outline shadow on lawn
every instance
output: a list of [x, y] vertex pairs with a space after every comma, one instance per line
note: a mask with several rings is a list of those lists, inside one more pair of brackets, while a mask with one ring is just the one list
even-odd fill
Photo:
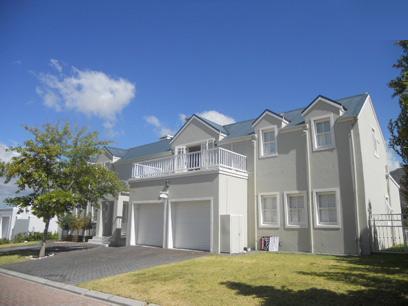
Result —
[[[254, 286], [243, 283], [230, 281], [221, 283], [241, 295], [258, 297], [262, 300], [262, 305], [372, 305], [408, 305], [408, 279], [407, 275], [408, 259], [408, 255], [375, 255], [367, 257], [341, 257], [337, 258], [339, 265], [328, 266], [327, 271], [319, 272], [306, 272], [302, 271], [297, 273], [308, 276], [319, 277], [332, 281], [360, 286], [366, 289], [351, 291], [344, 293], [339, 293], [330, 290], [318, 288], [312, 288], [303, 290], [295, 291], [285, 287], [278, 288], [273, 286]], [[397, 273], [401, 276], [396, 277]]]

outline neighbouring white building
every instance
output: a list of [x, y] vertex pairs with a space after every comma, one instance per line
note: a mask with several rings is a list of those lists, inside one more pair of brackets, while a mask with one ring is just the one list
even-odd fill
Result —
[[[10, 206], [4, 204], [0, 204], [0, 239], [6, 239], [10, 240], [14, 238], [18, 233], [40, 232], [44, 232], [45, 223], [40, 219], [32, 214], [29, 210], [24, 212], [18, 213], [18, 208]], [[57, 218], [53, 218], [50, 222], [49, 228], [49, 232], [53, 233], [58, 231], [58, 227]]]

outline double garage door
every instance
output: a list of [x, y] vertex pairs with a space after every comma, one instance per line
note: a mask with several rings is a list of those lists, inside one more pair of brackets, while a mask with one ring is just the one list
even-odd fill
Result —
[[[173, 248], [210, 251], [211, 245], [211, 206], [210, 201], [184, 201], [182, 202], [171, 202], [170, 207], [171, 212], [170, 217], [172, 219], [167, 221], [171, 224], [170, 229], [171, 233], [169, 233], [172, 238]], [[164, 230], [164, 208], [162, 203], [150, 204], [137, 204], [137, 224], [138, 222], [136, 237], [137, 244], [142, 245], [163, 246], [163, 237], [168, 234]]]

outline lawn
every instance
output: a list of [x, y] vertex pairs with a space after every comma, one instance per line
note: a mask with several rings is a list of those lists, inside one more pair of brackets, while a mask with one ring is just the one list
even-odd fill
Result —
[[2, 265], [16, 263], [28, 260], [30, 255], [35, 255], [33, 254], [38, 253], [38, 251], [26, 250], [19, 250], [17, 249], [13, 251], [8, 252], [8, 251], [1, 253], [1, 249], [28, 246], [36, 245], [39, 244], [39, 241], [31, 241], [27, 242], [17, 243], [12, 243], [4, 244], [0, 245], [0, 267]]
[[248, 255], [230, 256], [214, 255], [186, 261], [179, 263], [161, 266], [84, 283], [80, 285], [82, 287], [164, 305], [331, 305], [408, 305], [408, 255], [398, 254], [375, 255], [367, 257], [343, 257], [294, 254], [253, 253]]
[[33, 245], [38, 244], [41, 242], [39, 241], [27, 241], [29, 242], [12, 243], [1, 244], [0, 247], [0, 249], [5, 248], [9, 248], [23, 246], [29, 246]]

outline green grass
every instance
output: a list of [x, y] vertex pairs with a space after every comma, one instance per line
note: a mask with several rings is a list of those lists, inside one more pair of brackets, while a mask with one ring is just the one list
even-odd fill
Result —
[[0, 254], [0, 266], [3, 265], [15, 263], [21, 262], [25, 261], [29, 259], [27, 254], [21, 253], [23, 254], [18, 254], [4, 255]]
[[408, 305], [408, 256], [400, 254], [385, 254], [366, 257], [342, 257], [293, 254], [254, 253], [240, 256], [208, 256], [169, 265], [165, 265], [84, 283], [79, 286], [86, 288], [128, 297], [162, 305], [331, 305]]
[[0, 250], [2, 248], [7, 248], [23, 246], [28, 246], [38, 244], [41, 242], [39, 241], [27, 241], [29, 242], [12, 243], [1, 244], [0, 246]]

